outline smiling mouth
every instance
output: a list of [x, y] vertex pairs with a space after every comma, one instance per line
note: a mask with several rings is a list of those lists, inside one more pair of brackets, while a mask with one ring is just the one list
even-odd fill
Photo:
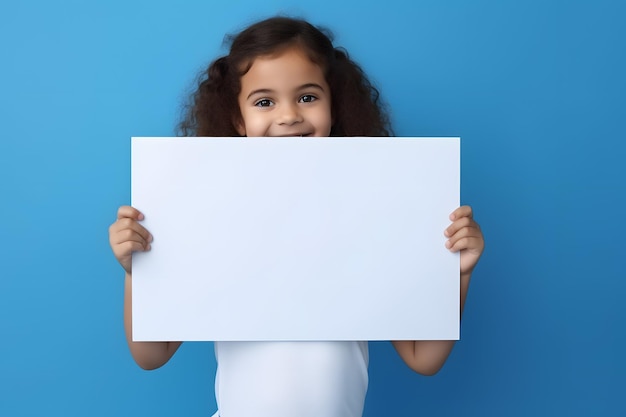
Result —
[[279, 135], [281, 137], [307, 137], [311, 135], [311, 133], [295, 133], [291, 134]]

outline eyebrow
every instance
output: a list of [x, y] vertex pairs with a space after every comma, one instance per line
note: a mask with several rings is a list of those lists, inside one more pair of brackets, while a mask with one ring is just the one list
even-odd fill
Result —
[[[297, 91], [303, 90], [311, 88], [315, 88], [320, 90], [323, 92], [325, 91], [323, 87], [320, 85], [316, 83], [306, 83], [308, 84], [304, 84], [297, 88]], [[258, 90], [253, 90], [247, 97], [246, 99], [250, 99], [253, 95], [260, 94], [270, 94], [274, 92], [274, 90], [268, 89], [256, 89]]]

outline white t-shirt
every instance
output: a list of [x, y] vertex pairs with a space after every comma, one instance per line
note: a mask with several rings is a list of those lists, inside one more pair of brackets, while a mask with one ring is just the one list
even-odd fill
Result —
[[215, 384], [215, 393], [220, 417], [361, 417], [368, 384], [368, 342], [342, 342], [214, 342], [215, 352], [218, 365]]

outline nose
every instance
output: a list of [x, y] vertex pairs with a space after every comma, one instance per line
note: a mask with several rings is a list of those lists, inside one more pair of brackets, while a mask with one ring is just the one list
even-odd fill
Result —
[[296, 103], [291, 104], [287, 104], [281, 105], [279, 114], [278, 116], [277, 123], [281, 125], [291, 125], [304, 121]]

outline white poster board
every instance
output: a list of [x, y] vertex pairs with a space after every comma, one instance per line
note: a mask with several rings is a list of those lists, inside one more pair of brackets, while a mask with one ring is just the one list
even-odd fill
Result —
[[132, 138], [132, 205], [145, 214], [144, 226], [155, 236], [151, 251], [133, 255], [133, 339], [137, 341], [268, 340], [452, 340], [459, 339], [459, 256], [446, 250], [444, 230], [450, 223], [448, 216], [459, 204], [460, 180], [460, 138]]

